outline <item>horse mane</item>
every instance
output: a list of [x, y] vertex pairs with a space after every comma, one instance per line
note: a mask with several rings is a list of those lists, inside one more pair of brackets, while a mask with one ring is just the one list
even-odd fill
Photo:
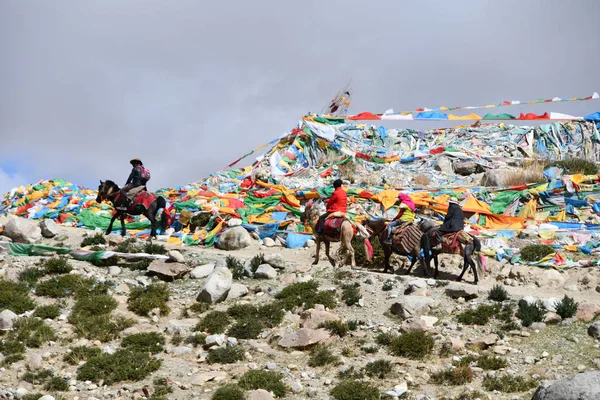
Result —
[[428, 219], [422, 218], [419, 224], [421, 228], [421, 230], [425, 232], [429, 231], [437, 226], [434, 222]]

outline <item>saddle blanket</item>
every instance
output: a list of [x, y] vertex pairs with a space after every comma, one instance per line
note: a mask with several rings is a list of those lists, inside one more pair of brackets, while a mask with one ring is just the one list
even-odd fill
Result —
[[473, 240], [471, 235], [464, 231], [458, 231], [460, 232], [451, 233], [442, 235], [436, 234], [437, 239], [439, 240], [444, 251], [454, 254], [461, 254], [463, 249], [463, 245], [470, 244]]
[[[327, 218], [324, 223], [323, 228], [323, 235], [328, 237], [334, 240], [340, 240], [341, 234], [341, 227], [344, 221], [351, 221], [344, 217], [334, 217], [332, 218]], [[354, 232], [354, 236], [358, 232], [356, 227], [353, 223], [352, 225]]]
[[395, 228], [392, 231], [392, 245], [394, 249], [401, 252], [406, 254], [410, 254], [414, 249], [420, 245], [422, 233], [416, 224], [412, 223], [407, 225]]

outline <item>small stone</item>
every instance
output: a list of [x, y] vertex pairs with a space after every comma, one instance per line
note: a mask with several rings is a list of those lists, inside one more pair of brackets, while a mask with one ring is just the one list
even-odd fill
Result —
[[223, 345], [225, 343], [226, 339], [224, 334], [220, 334], [216, 335], [211, 335], [207, 336], [205, 340], [207, 345], [210, 345], [215, 344], [219, 346]]
[[263, 264], [259, 266], [255, 272], [254, 276], [257, 278], [268, 279], [276, 279], [277, 277], [277, 270], [274, 269], [271, 265], [267, 264]]
[[42, 369], [43, 365], [43, 361], [42, 356], [38, 353], [31, 353], [29, 357], [29, 369], [33, 371], [37, 371]]
[[55, 400], [55, 398], [53, 396], [49, 395], [45, 395], [41, 397], [37, 400]]
[[108, 269], [108, 274], [112, 276], [115, 276], [120, 274], [121, 272], [121, 268], [117, 266], [110, 266]]
[[179, 279], [189, 272], [189, 267], [184, 264], [172, 262], [166, 262], [162, 259], [152, 261], [150, 265], [147, 269], [148, 276], [157, 276], [160, 280], [171, 281], [175, 279]]
[[183, 346], [179, 346], [177, 347], [176, 347], [171, 350], [171, 354], [176, 355], [192, 354], [192, 349], [189, 347]]
[[302, 392], [304, 389], [301, 383], [299, 382], [294, 382], [291, 387], [293, 393], [297, 394]]
[[277, 368], [277, 367], [276, 363], [272, 362], [270, 362], [266, 364], [266, 368], [269, 370], [276, 370]]
[[534, 364], [535, 362], [535, 358], [530, 356], [526, 357], [525, 356], [524, 362], [527, 364]]
[[279, 340], [279, 346], [287, 348], [303, 348], [317, 343], [322, 342], [330, 338], [330, 334], [327, 330], [321, 329], [316, 329], [316, 330], [305, 328], [299, 330], [285, 335]]
[[54, 220], [48, 219], [43, 219], [39, 224], [39, 226], [41, 230], [42, 236], [45, 238], [52, 238], [59, 234], [60, 231], [59, 226]]
[[19, 387], [16, 392], [17, 397], [20, 398], [21, 398], [27, 395], [28, 393], [27, 389], [23, 388], [24, 387]]
[[546, 328], [546, 324], [542, 322], [535, 322], [531, 324], [530, 328], [535, 331], [540, 331]]
[[315, 241], [311, 239], [309, 239], [305, 244], [305, 246], [303, 247], [310, 248], [315, 246]]
[[595, 321], [595, 322], [591, 324], [588, 328], [587, 332], [589, 336], [593, 337], [595, 339], [600, 339], [600, 321]]
[[186, 261], [184, 257], [179, 251], [175, 250], [171, 250], [167, 253], [168, 255], [170, 260], [174, 262], [181, 263], [185, 263], [185, 261]]
[[277, 253], [273, 254], [265, 255], [264, 260], [266, 264], [268, 264], [274, 268], [279, 269], [285, 269], [287, 268], [287, 264], [280, 253]]
[[238, 283], [232, 283], [231, 289], [230, 290], [227, 296], [226, 300], [230, 300], [238, 298], [245, 296], [249, 293], [248, 287], [245, 285]]
[[275, 241], [273, 239], [266, 237], [263, 241], [264, 246], [269, 247], [274, 247], [275, 245]]
[[248, 400], [272, 400], [274, 399], [273, 395], [269, 392], [263, 389], [256, 389], [258, 390], [253, 390], [249, 392], [248, 393]]
[[215, 267], [215, 263], [211, 263], [199, 266], [198, 266], [193, 269], [190, 272], [190, 278], [195, 279], [201, 279], [206, 277], [210, 275], [213, 271]]
[[541, 356], [542, 358], [546, 358], [550, 355], [549, 354], [548, 352], [544, 351]]
[[460, 286], [456, 285], [457, 286], [452, 286], [446, 289], [445, 293], [450, 297], [455, 299], [462, 298], [468, 300], [478, 297], [478, 291], [476, 287], [463, 285]]
[[6, 331], [12, 329], [14, 321], [18, 318], [17, 314], [16, 314], [10, 310], [7, 309], [0, 312], [0, 330]]
[[510, 350], [508, 347], [504, 346], [495, 346], [493, 350], [496, 354], [502, 355], [506, 355]]

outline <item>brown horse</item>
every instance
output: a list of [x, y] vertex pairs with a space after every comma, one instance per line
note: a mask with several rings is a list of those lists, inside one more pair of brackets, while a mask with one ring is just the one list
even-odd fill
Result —
[[425, 277], [429, 275], [428, 263], [426, 262], [421, 254], [421, 249], [423, 245], [423, 235], [434, 226], [422, 221], [417, 224], [422, 234], [420, 239], [408, 253], [403, 253], [396, 249], [395, 250], [391, 244], [384, 243], [387, 236], [387, 224], [385, 218], [371, 218], [365, 220], [364, 223], [372, 232], [369, 240], [376, 236], [378, 237], [384, 252], [384, 272], [394, 272], [389, 262], [392, 252], [405, 256], [410, 256], [412, 260], [407, 272], [408, 275], [418, 259], [423, 268]]
[[323, 203], [320, 199], [315, 202], [309, 201], [305, 207], [305, 210], [301, 217], [301, 222], [310, 224], [310, 225], [315, 233], [316, 247], [316, 253], [313, 265], [318, 264], [321, 243], [324, 242], [326, 255], [333, 267], [337, 266], [334, 259], [330, 254], [330, 243], [335, 242], [341, 242], [342, 249], [347, 252], [351, 259], [351, 266], [354, 267], [356, 266], [354, 251], [352, 244], [352, 240], [354, 237], [354, 232], [353, 223], [347, 219], [340, 225], [340, 239], [332, 238], [322, 234], [317, 234], [315, 229], [317, 225], [319, 217], [326, 211]]

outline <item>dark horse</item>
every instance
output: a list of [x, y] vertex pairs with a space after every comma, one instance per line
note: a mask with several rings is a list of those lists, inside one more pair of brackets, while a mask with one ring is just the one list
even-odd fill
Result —
[[372, 219], [367, 219], [363, 222], [372, 232], [369, 241], [372, 237], [377, 236], [384, 251], [384, 272], [394, 272], [389, 262], [392, 252], [405, 256], [411, 256], [412, 260], [407, 272], [408, 275], [416, 262], [418, 260], [423, 267], [425, 276], [429, 275], [428, 269], [429, 265], [424, 259], [421, 254], [421, 250], [423, 246], [423, 237], [426, 231], [434, 225], [423, 220], [418, 223], [418, 228], [422, 233], [420, 241], [416, 243], [414, 247], [407, 253], [402, 253], [389, 244], [384, 243], [387, 236], [387, 226], [385, 218], [374, 218]]
[[[477, 284], [479, 280], [477, 270], [478, 269], [482, 270], [482, 263], [481, 256], [476, 255], [477, 265], [473, 259], [474, 253], [481, 250], [481, 242], [477, 237], [470, 235], [474, 239], [470, 243], [462, 245], [461, 254], [463, 257], [463, 268], [461, 273], [456, 280], [460, 282], [468, 268], [471, 267], [474, 277], [474, 284]], [[434, 279], [438, 277], [438, 255], [441, 253], [451, 253], [442, 249], [435, 248], [435, 245], [439, 240], [434, 237], [438, 229], [433, 223], [428, 221], [429, 226], [434, 228], [427, 229], [422, 241], [422, 245], [428, 270], [430, 267], [431, 257], [434, 261], [435, 267]]]
[[168, 216], [166, 209], [166, 200], [161, 196], [152, 195], [154, 199], [147, 209], [142, 206], [136, 207], [135, 205], [129, 206], [126, 212], [121, 209], [128, 206], [127, 199], [120, 194], [120, 188], [113, 181], [107, 180], [105, 181], [100, 181], [96, 202], [100, 203], [104, 200], [109, 200], [113, 205], [115, 212], [106, 231], [107, 235], [111, 233], [114, 221], [119, 217], [121, 224], [121, 235], [125, 237], [126, 231], [124, 219], [125, 214], [132, 215], [139, 215], [143, 214], [151, 223], [151, 230], [150, 239], [155, 238], [158, 226], [158, 222], [156, 219], [157, 212], [162, 209], [161, 220], [161, 233], [165, 233]]

